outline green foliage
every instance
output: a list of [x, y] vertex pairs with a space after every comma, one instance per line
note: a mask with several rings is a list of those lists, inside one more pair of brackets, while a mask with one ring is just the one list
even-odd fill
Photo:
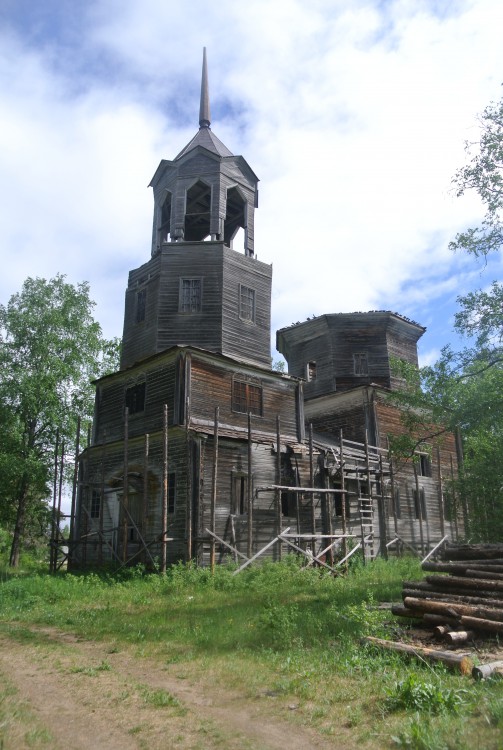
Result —
[[476, 256], [485, 256], [489, 253], [502, 249], [503, 241], [502, 210], [503, 206], [503, 98], [500, 102], [490, 104], [479, 117], [480, 129], [480, 137], [477, 143], [465, 143], [465, 149], [470, 158], [469, 163], [458, 170], [453, 180], [457, 196], [461, 196], [468, 190], [476, 190], [486, 209], [486, 214], [481, 227], [458, 234], [450, 246], [454, 251], [460, 249]]
[[[406, 363], [394, 362], [394, 370], [404, 383], [403, 391], [392, 396], [403, 411], [405, 435], [393, 438], [392, 448], [398, 457], [410, 456], [422, 441], [442, 437], [445, 431], [455, 432], [460, 430], [463, 438], [465, 459], [459, 481], [451, 490], [467, 505], [470, 525], [466, 532], [469, 537], [486, 541], [500, 541], [503, 531], [503, 372], [503, 285], [497, 280], [482, 289], [458, 297], [459, 309], [455, 317], [455, 329], [467, 342], [459, 352], [446, 345], [434, 366], [417, 369]], [[491, 105], [480, 116], [480, 138], [477, 144], [467, 144], [470, 161], [455, 174], [454, 181], [458, 197], [470, 190], [476, 191], [487, 211], [481, 227], [458, 234], [450, 246], [452, 250], [463, 250], [480, 259], [503, 248], [503, 100]]]
[[437, 725], [421, 716], [418, 715], [412, 719], [408, 725], [392, 738], [396, 746], [405, 750], [464, 750], [468, 748], [463, 740], [461, 729], [456, 726], [452, 727], [450, 724], [444, 725]]
[[[462, 750], [465, 746], [461, 736], [470, 721], [489, 738], [500, 732], [502, 685], [491, 681], [476, 683], [442, 669], [404, 659], [402, 655], [361, 645], [360, 636], [367, 633], [395, 637], [396, 621], [390, 621], [389, 612], [378, 608], [378, 601], [399, 598], [404, 578], [420, 577], [420, 565], [415, 558], [375, 562], [336, 578], [312, 568], [303, 569], [296, 555], [289, 555], [283, 562], [251, 567], [233, 577], [234, 565], [219, 567], [213, 572], [190, 565], [175, 565], [163, 575], [146, 575], [140, 565], [127, 574], [104, 572], [53, 575], [19, 571], [0, 582], [0, 630], [5, 636], [55, 649], [55, 628], [106, 643], [108, 652], [122, 651], [153, 657], [160, 665], [177, 664], [181, 673], [205, 675], [214, 690], [221, 684], [256, 697], [270, 695], [298, 706], [297, 719], [335, 737], [342, 727], [348, 728], [362, 747], [390, 747], [393, 739], [401, 748]], [[139, 684], [137, 688], [147, 704], [183, 717], [184, 710], [168, 692]], [[90, 681], [111, 667], [108, 661], [92, 663], [84, 655], [74, 670]], [[482, 737], [478, 746], [497, 748], [498, 744], [485, 744]]]
[[447, 713], [458, 713], [465, 704], [467, 691], [443, 686], [438, 682], [424, 681], [414, 672], [409, 672], [407, 678], [396, 683], [392, 691], [389, 691], [387, 705], [391, 710], [408, 709], [434, 714]]
[[78, 416], [89, 419], [92, 414], [94, 391], [90, 381], [114, 367], [118, 359], [118, 343], [103, 339], [99, 324], [92, 318], [94, 304], [89, 297], [88, 283], [73, 285], [66, 282], [64, 276], [58, 275], [51, 280], [27, 278], [20, 293], [13, 295], [6, 306], [0, 304], [0, 473], [2, 480], [0, 487], [0, 523], [15, 530], [10, 564], [18, 564], [21, 540], [28, 531], [38, 536], [47, 530], [48, 520], [45, 501], [49, 495], [57, 431], [61, 444], [74, 445]]

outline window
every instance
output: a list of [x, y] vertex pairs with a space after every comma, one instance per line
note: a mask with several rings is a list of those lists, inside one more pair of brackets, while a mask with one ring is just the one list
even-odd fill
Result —
[[417, 491], [413, 490], [414, 507], [415, 513], [415, 518], [418, 519], [422, 518], [423, 520], [426, 519], [426, 512], [425, 493], [424, 488], [419, 488], [419, 497]]
[[426, 477], [431, 477], [432, 475], [431, 458], [429, 454], [425, 453], [420, 453], [417, 465], [417, 471], [419, 476]]
[[365, 376], [369, 374], [368, 369], [368, 358], [366, 352], [353, 353], [354, 367], [354, 374], [358, 376]]
[[292, 518], [297, 516], [298, 498], [297, 493], [287, 490], [281, 490], [281, 508], [283, 516]]
[[248, 479], [246, 474], [232, 474], [232, 511], [233, 515], [242, 515], [247, 513], [248, 507]]
[[144, 381], [131, 386], [126, 389], [125, 405], [129, 410], [129, 414], [132, 415], [136, 413], [143, 412], [145, 407], [145, 393], [146, 385]]
[[316, 362], [314, 361], [309, 361], [306, 368], [306, 373], [307, 381], [310, 382], [316, 380]]
[[238, 379], [234, 379], [232, 389], [232, 410], [241, 413], [250, 413], [258, 416], [262, 416], [262, 385]]
[[202, 280], [199, 278], [182, 278], [180, 281], [180, 291], [179, 310], [183, 313], [196, 313], [201, 312], [202, 306]]
[[146, 300], [147, 290], [143, 289], [138, 291], [136, 295], [136, 323], [143, 322], [145, 320], [146, 306]]
[[167, 510], [168, 514], [174, 514], [175, 510], [176, 490], [176, 473], [171, 471], [168, 475], [168, 505]]
[[240, 318], [251, 322], [255, 322], [255, 290], [240, 284], [239, 313]]
[[[342, 517], [343, 511], [343, 494], [339, 492], [334, 494], [333, 499], [333, 503], [334, 515], [337, 517]], [[347, 491], [345, 494], [345, 516], [348, 521], [350, 518], [350, 499], [349, 494]], [[340, 486], [337, 488], [340, 489]]]
[[92, 492], [90, 514], [91, 519], [99, 519], [101, 514], [101, 493], [97, 490], [93, 489]]

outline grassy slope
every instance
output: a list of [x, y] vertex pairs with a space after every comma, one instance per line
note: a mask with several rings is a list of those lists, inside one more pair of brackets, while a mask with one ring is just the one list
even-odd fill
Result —
[[207, 569], [173, 567], [166, 576], [144, 576], [139, 568], [119, 576], [27, 574], [10, 578], [4, 573], [0, 589], [0, 628], [13, 636], [24, 624], [50, 625], [94, 639], [132, 646], [141, 655], [155, 656], [166, 663], [179, 662], [193, 674], [208, 674], [213, 682], [244, 691], [251, 697], [267, 689], [299, 705], [291, 719], [312, 726], [324, 734], [336, 736], [339, 726], [352, 727], [362, 748], [407, 747], [419, 750], [460, 750], [474, 746], [490, 750], [503, 747], [503, 683], [491, 682], [478, 684], [440, 668], [403, 660], [400, 656], [361, 646], [358, 637], [368, 634], [392, 637], [399, 624], [375, 606], [378, 601], [399, 600], [402, 580], [421, 576], [417, 561], [408, 559], [353, 569], [348, 576], [335, 579], [313, 569], [301, 569], [294, 555], [284, 562], [257, 566], [232, 577], [232, 568], [218, 567], [213, 576]]

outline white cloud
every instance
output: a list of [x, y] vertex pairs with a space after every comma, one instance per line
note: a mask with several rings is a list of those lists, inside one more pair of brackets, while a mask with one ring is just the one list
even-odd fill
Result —
[[243, 155], [261, 179], [255, 246], [260, 259], [274, 264], [273, 321], [274, 328], [323, 312], [391, 308], [424, 322], [430, 320], [441, 297], [458, 295], [468, 278], [466, 265], [448, 253], [448, 241], [465, 226], [479, 222], [482, 208], [474, 195], [458, 201], [449, 191], [452, 174], [464, 162], [463, 141], [477, 136], [475, 115], [500, 95], [500, 35], [503, 7], [497, 0], [474, 0], [462, 3], [360, 0], [252, 1], [244, 5], [224, 0], [212, 7], [200, 0], [190, 4], [152, 0], [112, 0], [87, 4], [81, 35], [64, 40], [64, 27], [36, 44], [25, 28], [3, 32], [0, 59], [0, 190], [3, 198], [0, 222], [4, 260], [0, 291], [3, 300], [19, 288], [25, 276], [67, 273], [72, 281], [87, 279], [98, 302], [97, 314], [108, 336], [122, 332], [123, 293], [129, 269], [149, 259], [152, 199], [146, 187], [161, 158], [174, 158], [197, 129], [199, 71], [202, 45], [208, 46], [214, 131], [232, 151]]

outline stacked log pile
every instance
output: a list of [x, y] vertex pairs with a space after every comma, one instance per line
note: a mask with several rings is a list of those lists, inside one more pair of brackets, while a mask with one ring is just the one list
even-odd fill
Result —
[[503, 634], [503, 544], [488, 545], [464, 545], [460, 546], [446, 545], [441, 562], [424, 562], [422, 568], [429, 573], [423, 581], [406, 581], [403, 585], [403, 605], [395, 605], [391, 611], [398, 616], [420, 619], [426, 626], [433, 627], [436, 637], [453, 645], [471, 640], [476, 633]]

